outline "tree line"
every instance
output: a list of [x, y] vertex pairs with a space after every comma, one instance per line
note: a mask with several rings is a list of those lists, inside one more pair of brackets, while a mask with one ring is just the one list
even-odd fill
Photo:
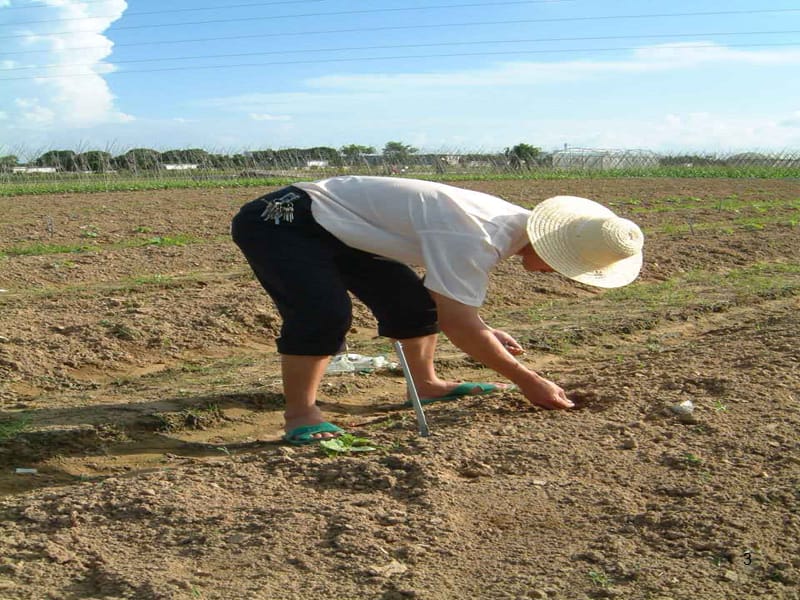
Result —
[[[374, 159], [384, 164], [404, 165], [415, 162], [424, 157], [435, 166], [443, 160], [442, 155], [420, 155], [419, 150], [411, 145], [398, 141], [391, 141], [386, 143], [379, 153], [374, 146], [351, 144], [336, 148], [322, 146], [308, 148], [266, 149], [233, 154], [216, 154], [197, 148], [168, 150], [163, 152], [147, 148], [134, 148], [116, 156], [106, 151], [92, 150], [80, 153], [70, 150], [50, 150], [25, 164], [29, 167], [49, 167], [71, 172], [155, 171], [172, 164], [184, 165], [190, 164], [202, 169], [259, 168], [271, 168], [294, 167], [314, 161], [320, 161], [331, 166], [359, 165]], [[540, 166], [547, 157], [538, 147], [522, 143], [495, 154], [470, 153], [457, 155], [459, 161], [499, 160], [513, 168]], [[0, 156], [0, 170], [9, 171], [14, 167], [23, 166], [18, 157], [14, 155]]]

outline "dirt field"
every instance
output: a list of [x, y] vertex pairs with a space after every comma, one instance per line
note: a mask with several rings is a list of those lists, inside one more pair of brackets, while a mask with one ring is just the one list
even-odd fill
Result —
[[[496, 271], [483, 318], [515, 335], [527, 349], [526, 362], [567, 389], [578, 408], [558, 414], [529, 407], [518, 393], [505, 393], [430, 406], [426, 411], [433, 435], [419, 438], [413, 411], [404, 407], [403, 376], [391, 370], [327, 376], [320, 404], [333, 420], [381, 446], [377, 452], [327, 457], [317, 447], [291, 448], [279, 443], [282, 407], [273, 338], [280, 321], [226, 234], [237, 206], [267, 189], [128, 193], [0, 198], [0, 426], [0, 599], [300, 599], [329, 597], [361, 599], [539, 598], [708, 599], [800, 599], [800, 349], [800, 182], [793, 180], [599, 180], [460, 183], [530, 206], [560, 192], [592, 197], [642, 224], [646, 234], [646, 264], [641, 280], [623, 290], [599, 292], [550, 274], [528, 274], [513, 260]], [[375, 337], [372, 317], [357, 305], [349, 351], [391, 357], [389, 341]], [[442, 339], [439, 366], [452, 379], [490, 381], [496, 379]], [[669, 408], [688, 399], [696, 406], [691, 416], [680, 416]]]

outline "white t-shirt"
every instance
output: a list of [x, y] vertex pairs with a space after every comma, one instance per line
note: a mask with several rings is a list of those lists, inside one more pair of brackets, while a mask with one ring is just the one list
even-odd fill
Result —
[[408, 264], [421, 266], [426, 270], [425, 285], [428, 289], [471, 306], [480, 306], [485, 299], [490, 271], [498, 262], [518, 252], [528, 241], [526, 225], [530, 211], [488, 194], [428, 181], [388, 177], [344, 176], [319, 181], [293, 184], [307, 192], [312, 198], [312, 212], [318, 224], [349, 246]]

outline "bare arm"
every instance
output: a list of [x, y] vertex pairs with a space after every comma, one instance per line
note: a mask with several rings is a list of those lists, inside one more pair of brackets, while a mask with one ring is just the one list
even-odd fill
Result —
[[480, 317], [477, 308], [469, 306], [434, 292], [430, 292], [437, 306], [440, 327], [450, 341], [473, 358], [515, 383], [530, 402], [543, 407], [552, 409], [573, 407], [573, 403], [567, 397], [560, 387], [519, 363], [509, 350], [520, 353], [513, 344], [501, 342], [496, 333]]

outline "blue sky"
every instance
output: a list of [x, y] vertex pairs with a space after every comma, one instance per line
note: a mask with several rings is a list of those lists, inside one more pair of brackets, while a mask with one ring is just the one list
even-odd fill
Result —
[[388, 141], [401, 141], [429, 151], [492, 151], [523, 142], [551, 150], [567, 145], [596, 148], [643, 148], [666, 152], [800, 149], [800, 5], [794, 0], [702, 0], [686, 1], [566, 0], [562, 1], [400, 0], [361, 2], [338, 0], [233, 0], [224, 6], [203, 0], [0, 0], [0, 154], [37, 155], [42, 149], [108, 150], [118, 154], [132, 147], [171, 148], [200, 147], [216, 152], [358, 143], [381, 148]]

